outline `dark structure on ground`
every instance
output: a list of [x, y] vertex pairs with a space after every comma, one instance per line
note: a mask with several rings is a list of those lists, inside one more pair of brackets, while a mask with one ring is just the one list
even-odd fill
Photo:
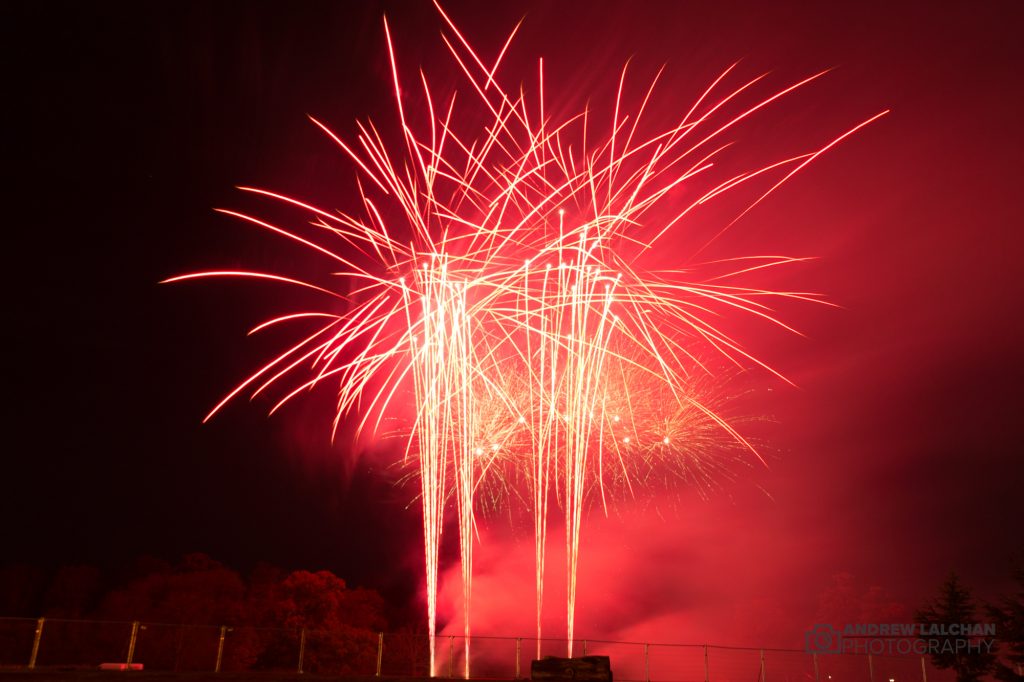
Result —
[[585, 656], [577, 658], [562, 658], [549, 656], [531, 662], [531, 680], [540, 681], [557, 681], [572, 680], [590, 682], [612, 682], [612, 674], [609, 656]]

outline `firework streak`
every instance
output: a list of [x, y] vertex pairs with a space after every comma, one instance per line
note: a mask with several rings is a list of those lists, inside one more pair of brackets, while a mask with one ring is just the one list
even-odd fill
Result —
[[417, 465], [422, 510], [431, 673], [435, 671], [438, 560], [445, 521], [453, 510], [460, 544], [468, 677], [475, 513], [483, 489], [523, 482], [535, 532], [537, 638], [539, 653], [549, 510], [560, 506], [565, 516], [568, 652], [572, 655], [581, 533], [585, 506], [622, 490], [633, 495], [648, 471], [669, 468], [682, 480], [702, 484], [722, 467], [720, 454], [728, 443], [758, 457], [753, 447], [723, 418], [701, 349], [738, 366], [756, 365], [775, 373], [712, 323], [724, 315], [754, 315], [789, 330], [772, 312], [771, 299], [819, 300], [814, 294], [739, 286], [735, 278], [802, 259], [776, 256], [748, 256], [714, 264], [714, 276], [699, 276], [700, 269], [650, 271], [641, 267], [642, 257], [695, 208], [756, 178], [775, 180], [740, 216], [835, 144], [887, 112], [869, 118], [819, 148], [710, 183], [681, 202], [672, 190], [707, 176], [726, 145], [722, 135], [751, 115], [818, 77], [812, 76], [739, 108], [735, 103], [763, 77], [727, 87], [733, 67], [721, 74], [678, 120], [664, 128], [644, 120], [657, 76], [635, 107], [623, 102], [624, 68], [610, 119], [596, 123], [590, 110], [556, 118], [545, 113], [543, 60], [538, 61], [535, 92], [503, 90], [497, 71], [516, 31], [511, 34], [494, 62], [488, 66], [438, 5], [446, 30], [444, 42], [471, 91], [468, 115], [457, 115], [456, 94], [437, 95], [420, 72], [423, 106], [408, 112], [388, 23], [384, 23], [400, 129], [391, 142], [371, 121], [359, 122], [355, 142], [347, 142], [314, 120], [357, 168], [361, 209], [351, 214], [322, 209], [271, 191], [247, 187], [240, 189], [291, 206], [313, 220], [301, 233], [232, 210], [226, 213], [311, 248], [330, 261], [345, 287], [254, 271], [205, 271], [173, 277], [169, 281], [216, 277], [254, 278], [313, 290], [325, 304], [268, 320], [252, 331], [280, 324], [315, 323], [314, 330], [259, 369], [214, 407], [207, 420], [239, 393], [259, 394], [284, 387], [272, 410], [326, 381], [338, 388], [334, 432], [351, 415], [355, 433], [377, 433], [391, 406], [412, 393], [416, 410], [405, 431], [405, 459]]

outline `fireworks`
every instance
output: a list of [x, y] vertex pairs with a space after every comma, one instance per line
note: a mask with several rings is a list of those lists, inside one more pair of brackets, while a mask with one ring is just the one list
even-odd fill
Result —
[[[416, 409], [406, 429], [405, 457], [417, 467], [423, 518], [424, 556], [432, 672], [437, 604], [438, 558], [445, 522], [454, 513], [462, 566], [467, 677], [475, 517], [482, 491], [522, 484], [535, 533], [537, 635], [540, 639], [549, 512], [559, 506], [566, 516], [567, 637], [571, 656], [584, 506], [623, 490], [635, 495], [651, 470], [672, 470], [684, 481], [704, 483], [721, 468], [723, 442], [758, 453], [722, 415], [703, 356], [709, 352], [737, 365], [765, 365], [713, 323], [721, 315], [754, 315], [788, 329], [772, 314], [771, 299], [819, 300], [813, 294], [741, 287], [735, 277], [800, 259], [756, 255], [716, 264], [713, 277], [696, 264], [685, 270], [650, 271], [643, 266], [645, 255], [699, 206], [757, 177], [779, 177], [747, 210], [829, 148], [882, 114], [864, 121], [822, 147], [712, 182], [706, 182], [727, 142], [722, 135], [746, 118], [823, 74], [816, 74], [730, 113], [738, 96], [758, 85], [759, 77], [729, 88], [731, 66], [667, 128], [644, 118], [658, 78], [635, 105], [623, 100], [626, 69], [621, 76], [611, 119], [600, 121], [588, 110], [557, 118], [546, 112], [543, 61], [539, 60], [535, 88], [504, 89], [499, 67], [516, 31], [512, 32], [493, 64], [485, 62], [438, 5], [447, 30], [443, 42], [468, 85], [470, 102], [433, 91], [420, 73], [423, 106], [414, 111], [386, 19], [384, 25], [399, 124], [396, 144], [370, 121], [359, 122], [357, 139], [347, 142], [313, 119], [356, 166], [362, 207], [351, 214], [324, 210], [298, 199], [255, 188], [241, 189], [290, 206], [311, 219], [311, 231], [284, 228], [236, 211], [223, 212], [317, 251], [346, 282], [343, 290], [314, 284], [306, 277], [242, 271], [198, 272], [168, 279], [246, 276], [309, 289], [321, 298], [318, 307], [268, 320], [256, 328], [315, 319], [316, 330], [289, 346], [227, 395], [207, 418], [240, 393], [280, 392], [271, 412], [306, 390], [325, 383], [337, 387], [336, 433], [343, 418], [356, 418], [358, 431], [377, 432], [393, 404], [411, 395]], [[681, 203], [672, 190], [702, 179], [702, 190]]]

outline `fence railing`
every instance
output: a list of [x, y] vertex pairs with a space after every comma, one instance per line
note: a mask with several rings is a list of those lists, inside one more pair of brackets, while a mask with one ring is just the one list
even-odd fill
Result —
[[[355, 628], [327, 630], [232, 626], [181, 625], [140, 621], [104, 621], [51, 618], [0, 618], [0, 667], [66, 667], [94, 668], [105, 663], [142, 665], [149, 671], [263, 671], [387, 677], [402, 676], [516, 680], [529, 678], [531, 660], [547, 655], [566, 656], [566, 640], [514, 637], [438, 635], [436, 639], [434, 669], [430, 670], [429, 637], [416, 633], [377, 633]], [[575, 655], [608, 655], [617, 682], [952, 682], [954, 674], [934, 668], [926, 657], [859, 654], [813, 654], [801, 650], [578, 639], [573, 647]]]

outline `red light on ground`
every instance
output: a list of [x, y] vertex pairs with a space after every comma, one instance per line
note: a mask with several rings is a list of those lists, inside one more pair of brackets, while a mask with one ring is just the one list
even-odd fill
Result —
[[100, 670], [111, 671], [139, 671], [143, 670], [143, 663], [102, 663], [98, 666]]

